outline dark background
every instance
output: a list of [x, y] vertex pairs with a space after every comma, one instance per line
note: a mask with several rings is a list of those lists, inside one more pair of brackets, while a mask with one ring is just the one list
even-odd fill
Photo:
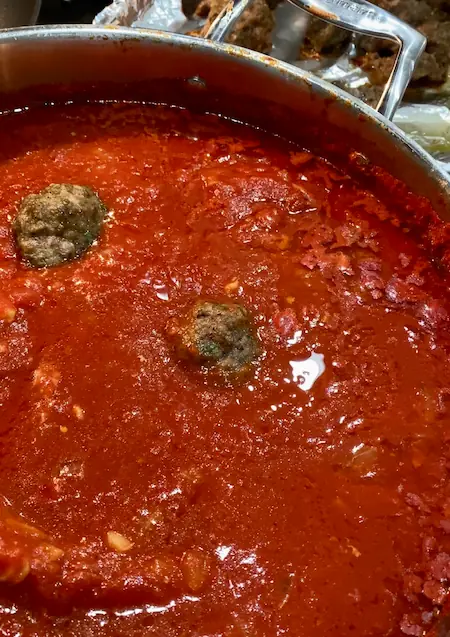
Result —
[[75, 23], [87, 23], [92, 22], [94, 16], [106, 6], [112, 2], [112, 0], [43, 0], [38, 22], [42, 24]]

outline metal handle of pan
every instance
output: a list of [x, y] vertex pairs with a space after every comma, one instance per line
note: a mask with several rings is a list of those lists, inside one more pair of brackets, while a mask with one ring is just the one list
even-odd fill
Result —
[[[376, 109], [388, 119], [392, 119], [410, 81], [417, 62], [426, 45], [426, 38], [414, 29], [388, 12], [365, 0], [288, 0], [294, 5], [306, 11], [312, 15], [339, 27], [361, 34], [387, 39], [396, 42], [399, 46], [398, 53], [392, 71]], [[251, 4], [253, 0], [230, 0], [229, 4], [224, 8], [212, 25], [206, 37], [214, 42], [224, 42], [233, 29], [242, 14]]]

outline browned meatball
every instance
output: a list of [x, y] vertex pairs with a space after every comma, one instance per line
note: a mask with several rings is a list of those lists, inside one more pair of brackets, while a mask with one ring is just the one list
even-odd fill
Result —
[[225, 374], [245, 372], [258, 355], [258, 344], [249, 314], [245, 308], [240, 305], [232, 303], [220, 303], [209, 301], [197, 301], [181, 321], [176, 320], [169, 326], [169, 332], [175, 340], [179, 354], [184, 359], [189, 360], [206, 367], [214, 367]]
[[[233, 44], [265, 53], [270, 52], [272, 45], [272, 33], [275, 23], [272, 13], [266, 0], [254, 0], [250, 7], [245, 11], [228, 40], [230, 44]], [[199, 4], [196, 11], [197, 16], [206, 18], [206, 24], [197, 35], [204, 36], [212, 24], [219, 14], [226, 5], [229, 0], [202, 0]]]
[[301, 58], [316, 58], [320, 55], [327, 56], [338, 56], [343, 52], [350, 42], [351, 38], [351, 33], [343, 29], [337, 27], [317, 18], [310, 19], [301, 51]]
[[69, 184], [53, 184], [38, 193], [25, 197], [20, 204], [18, 214], [13, 224], [13, 228], [19, 250], [22, 256], [31, 266], [39, 268], [56, 266], [75, 259], [82, 255], [99, 235], [107, 208], [89, 187]]
[[[450, 9], [445, 3], [432, 0], [372, 0], [376, 4], [392, 13], [424, 34], [427, 38], [427, 46], [417, 65], [412, 78], [418, 85], [438, 84], [444, 82], [447, 78], [450, 62]], [[386, 82], [392, 70], [398, 46], [395, 42], [375, 38], [363, 37], [358, 40], [358, 47], [360, 54], [358, 62], [369, 75], [372, 82], [382, 84]]]
[[[450, 64], [450, 4], [448, 0], [372, 0], [373, 3], [390, 12], [420, 31], [427, 37], [427, 46], [414, 71], [413, 80], [417, 86], [435, 85], [446, 81]], [[391, 73], [398, 48], [397, 43], [383, 39], [364, 36], [357, 39], [357, 62], [369, 76], [372, 84], [379, 85], [385, 84]], [[338, 57], [349, 44], [352, 36], [350, 32], [340, 29], [321, 20], [313, 18], [310, 22], [300, 53], [300, 58], [327, 56]]]

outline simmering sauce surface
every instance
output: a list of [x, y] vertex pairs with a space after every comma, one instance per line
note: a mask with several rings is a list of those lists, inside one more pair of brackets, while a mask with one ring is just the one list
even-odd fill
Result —
[[[450, 572], [450, 395], [448, 282], [394, 203], [386, 206], [356, 182], [312, 154], [236, 124], [162, 107], [93, 104], [50, 108], [5, 116], [0, 121], [0, 497], [0, 635], [9, 637], [154, 635], [168, 637], [379, 637], [426, 634], [445, 600]], [[100, 238], [82, 259], [58, 267], [38, 270], [28, 267], [17, 255], [11, 224], [22, 198], [54, 183], [83, 184], [97, 192], [109, 210]], [[245, 378], [225, 382], [178, 359], [166, 327], [199, 299], [239, 303], [253, 316], [261, 353]]]

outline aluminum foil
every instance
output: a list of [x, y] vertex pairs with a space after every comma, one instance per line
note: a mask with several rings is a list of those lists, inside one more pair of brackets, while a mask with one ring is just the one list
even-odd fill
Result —
[[[369, 80], [361, 69], [352, 64], [353, 44], [346, 53], [337, 59], [297, 61], [297, 56], [305, 34], [309, 18], [307, 14], [289, 3], [282, 3], [275, 11], [275, 26], [271, 55], [276, 58], [293, 64], [311, 72], [328, 81], [335, 83], [356, 95], [370, 85]], [[417, 103], [404, 103], [397, 111], [394, 122], [430, 153], [445, 169], [450, 171], [450, 78], [449, 82], [438, 90], [424, 89], [413, 96]], [[199, 22], [186, 19], [181, 9], [181, 0], [115, 0], [93, 19], [96, 25], [136, 26], [163, 30], [173, 32], [185, 33], [199, 26]]]

